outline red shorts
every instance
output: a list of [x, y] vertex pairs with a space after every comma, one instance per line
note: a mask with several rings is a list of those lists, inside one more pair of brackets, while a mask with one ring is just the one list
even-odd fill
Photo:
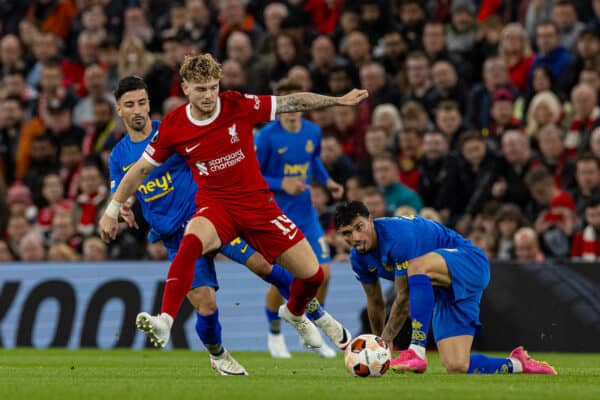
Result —
[[277, 257], [303, 239], [304, 235], [294, 223], [288, 219], [276, 203], [273, 194], [269, 192], [258, 192], [245, 199], [238, 199], [234, 202], [204, 198], [197, 198], [198, 210], [193, 217], [201, 216], [210, 220], [216, 229], [222, 244], [227, 244], [236, 237], [240, 236], [248, 242], [254, 249], [262, 254], [268, 262], [273, 263]]

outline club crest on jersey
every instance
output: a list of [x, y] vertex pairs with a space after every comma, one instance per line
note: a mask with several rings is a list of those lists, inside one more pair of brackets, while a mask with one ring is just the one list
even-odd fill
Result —
[[236, 125], [235, 123], [227, 129], [230, 136], [230, 141], [232, 144], [240, 141], [239, 140], [238, 134], [236, 130]]
[[306, 152], [309, 153], [313, 153], [314, 149], [314, 145], [312, 141], [312, 140], [309, 139], [306, 144], [305, 149]]

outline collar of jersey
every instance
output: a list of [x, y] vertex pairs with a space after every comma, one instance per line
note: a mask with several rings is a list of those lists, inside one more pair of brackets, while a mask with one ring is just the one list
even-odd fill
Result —
[[198, 120], [193, 117], [191, 113], [191, 103], [188, 103], [186, 107], [186, 114], [190, 122], [198, 126], [204, 126], [208, 125], [214, 121], [220, 114], [221, 110], [221, 103], [220, 98], [217, 99], [217, 103], [216, 112], [210, 118], [203, 120]]

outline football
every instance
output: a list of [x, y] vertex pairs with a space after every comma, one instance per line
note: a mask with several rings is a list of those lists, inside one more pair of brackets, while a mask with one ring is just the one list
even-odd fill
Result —
[[363, 334], [353, 339], [346, 349], [344, 359], [346, 368], [348, 372], [357, 377], [380, 377], [384, 375], [389, 368], [391, 357], [391, 352], [389, 347], [381, 337], [370, 334]]

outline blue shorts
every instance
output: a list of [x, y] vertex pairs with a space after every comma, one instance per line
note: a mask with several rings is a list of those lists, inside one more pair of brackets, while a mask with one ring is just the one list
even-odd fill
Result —
[[[196, 261], [193, 281], [191, 287], [192, 289], [203, 286], [213, 287], [217, 291], [219, 287], [216, 275], [213, 257], [203, 256]], [[169, 260], [173, 260], [178, 250], [186, 228], [182, 228], [168, 238], [162, 240], [167, 250]]]
[[477, 247], [468, 245], [453, 249], [439, 249], [434, 251], [443, 257], [447, 264], [451, 278], [451, 286], [447, 288], [435, 287], [436, 298], [433, 313], [432, 328], [436, 342], [449, 337], [464, 335], [475, 336], [482, 326], [479, 320], [479, 308], [482, 295], [490, 280], [490, 271], [489, 262], [484, 252]]
[[243, 238], [237, 237], [229, 243], [221, 247], [220, 252], [227, 257], [236, 262], [243, 265], [246, 265], [248, 259], [256, 252]]
[[297, 224], [300, 229], [304, 234], [314, 252], [317, 257], [319, 264], [326, 264], [331, 262], [331, 258], [329, 245], [325, 237], [324, 232], [318, 220], [316, 213], [314, 213], [314, 217], [301, 224]]

